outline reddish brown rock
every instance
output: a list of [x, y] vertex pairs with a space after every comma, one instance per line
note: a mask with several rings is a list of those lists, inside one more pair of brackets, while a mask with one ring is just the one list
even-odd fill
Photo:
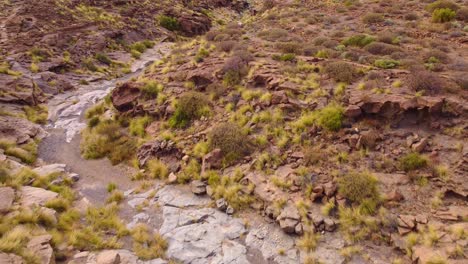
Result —
[[140, 91], [142, 85], [139, 83], [131, 82], [127, 82], [117, 87], [111, 92], [111, 100], [113, 105], [117, 110], [121, 112], [125, 112], [129, 111], [133, 109], [137, 103], [137, 100], [141, 94], [141, 89]]
[[344, 112], [344, 115], [349, 118], [354, 118], [359, 116], [363, 113], [362, 112], [360, 107], [355, 105], [350, 105], [348, 106], [347, 106]]
[[204, 169], [218, 169], [222, 167], [222, 163], [223, 157], [222, 153], [220, 149], [214, 149], [214, 150], [207, 154], [203, 159]]

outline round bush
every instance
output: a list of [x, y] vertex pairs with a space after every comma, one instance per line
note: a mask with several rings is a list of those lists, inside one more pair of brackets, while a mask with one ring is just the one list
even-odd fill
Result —
[[338, 181], [338, 187], [339, 194], [347, 199], [352, 202], [362, 203], [365, 199], [378, 200], [379, 196], [377, 185], [378, 181], [373, 175], [367, 172], [360, 172], [362, 173], [355, 172], [351, 172], [341, 177]]

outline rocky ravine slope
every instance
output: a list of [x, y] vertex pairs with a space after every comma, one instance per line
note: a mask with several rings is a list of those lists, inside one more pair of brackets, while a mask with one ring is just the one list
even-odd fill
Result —
[[[465, 263], [467, 258], [467, 113], [466, 100], [468, 57], [466, 50], [467, 12], [465, 1], [283, 1], [107, 1], [54, 1], [2, 2], [1, 44], [3, 56], [0, 78], [2, 171], [0, 260], [9, 263], [35, 262], [110, 263]], [[42, 127], [30, 122], [47, 123], [48, 136]]]

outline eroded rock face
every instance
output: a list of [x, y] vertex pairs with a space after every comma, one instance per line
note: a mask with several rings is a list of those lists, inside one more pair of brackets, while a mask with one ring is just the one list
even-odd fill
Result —
[[180, 28], [182, 32], [183, 32], [188, 36], [193, 36], [202, 34], [208, 31], [211, 27], [211, 20], [206, 16], [201, 14], [195, 13], [191, 14], [185, 13], [180, 15], [179, 15], [178, 19], [180, 24]]
[[[444, 103], [444, 97], [433, 97], [427, 96], [415, 97], [413, 96], [409, 97], [404, 95], [394, 94], [389, 95], [387, 94], [364, 94], [361, 92], [353, 92], [349, 102], [352, 108], [356, 109], [357, 105], [364, 114], [375, 114], [383, 117], [390, 118], [397, 116], [411, 110], [414, 110], [420, 112], [424, 112], [431, 115], [436, 115], [442, 113], [442, 107]], [[357, 110], [352, 111], [356, 112]]]
[[111, 100], [113, 105], [118, 111], [122, 112], [126, 112], [132, 110], [137, 105], [137, 100], [141, 94], [141, 84], [133, 82], [128, 82], [116, 87], [111, 94]]
[[283, 210], [278, 217], [277, 220], [279, 223], [281, 228], [284, 232], [292, 234], [296, 232], [296, 227], [300, 222], [301, 217], [297, 209], [294, 205], [288, 204]]
[[32, 123], [27, 120], [20, 118], [8, 116], [0, 116], [0, 138], [19, 144], [25, 143], [32, 139], [40, 139], [44, 137], [46, 133], [39, 125]]

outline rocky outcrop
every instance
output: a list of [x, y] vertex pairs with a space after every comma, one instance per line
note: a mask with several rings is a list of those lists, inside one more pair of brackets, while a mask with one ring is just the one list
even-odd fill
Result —
[[22, 118], [7, 116], [0, 116], [0, 138], [19, 144], [25, 143], [33, 139], [41, 139], [47, 134], [40, 126]]
[[[418, 97], [409, 95], [393, 94], [371, 94], [358, 91], [354, 91], [349, 100], [350, 105], [354, 110], [352, 112], [357, 112], [356, 106], [360, 108], [363, 114], [369, 114], [378, 115], [383, 117], [390, 118], [398, 116], [412, 110], [423, 113], [434, 115], [441, 114], [445, 99], [442, 97], [436, 97], [424, 96]], [[350, 114], [347, 115], [356, 116], [356, 114]]]
[[51, 72], [42, 72], [41, 75], [40, 79], [37, 79], [36, 82], [40, 89], [45, 93], [54, 95], [63, 92], [74, 89], [76, 88], [64, 77], [55, 73]]
[[141, 94], [141, 84], [133, 82], [128, 82], [116, 87], [111, 94], [111, 100], [113, 105], [118, 111], [123, 112], [127, 112], [133, 109], [137, 105], [137, 100]]
[[52, 238], [51, 235], [41, 235], [43, 236], [38, 236], [34, 237], [28, 242], [27, 247], [30, 251], [34, 253], [40, 260], [42, 264], [55, 264], [55, 257], [54, 252], [52, 248], [49, 244]]
[[58, 197], [58, 193], [50, 191], [40, 188], [28, 186], [23, 186], [21, 189], [21, 203], [22, 205], [27, 207], [31, 206], [36, 205], [42, 206], [49, 201]]
[[151, 141], [144, 144], [139, 148], [137, 152], [137, 156], [140, 166], [144, 166], [149, 159], [154, 158], [162, 159], [169, 163], [169, 164], [178, 163], [181, 157], [181, 153], [174, 142], [170, 140], [154, 140], [156, 141]]
[[194, 13], [190, 14], [188, 13], [184, 13], [180, 15], [178, 15], [178, 19], [180, 26], [180, 30], [188, 36], [193, 36], [200, 35], [210, 30], [211, 26], [211, 19], [206, 16], [202, 14], [198, 13]]
[[0, 187], [0, 214], [8, 212], [13, 203], [15, 196], [15, 192], [13, 188], [9, 187]]
[[[277, 220], [279, 223], [282, 230], [287, 233], [292, 234], [296, 233], [296, 228], [296, 226], [300, 224], [301, 217], [297, 209], [294, 205], [290, 204], [288, 204], [282, 211], [278, 217], [277, 216]], [[297, 232], [297, 233], [301, 233], [302, 232]]]
[[26, 77], [17, 77], [9, 75], [4, 74], [0, 74], [0, 102], [21, 104], [26, 105], [36, 105], [40, 103], [45, 101], [45, 97], [34, 81]]

